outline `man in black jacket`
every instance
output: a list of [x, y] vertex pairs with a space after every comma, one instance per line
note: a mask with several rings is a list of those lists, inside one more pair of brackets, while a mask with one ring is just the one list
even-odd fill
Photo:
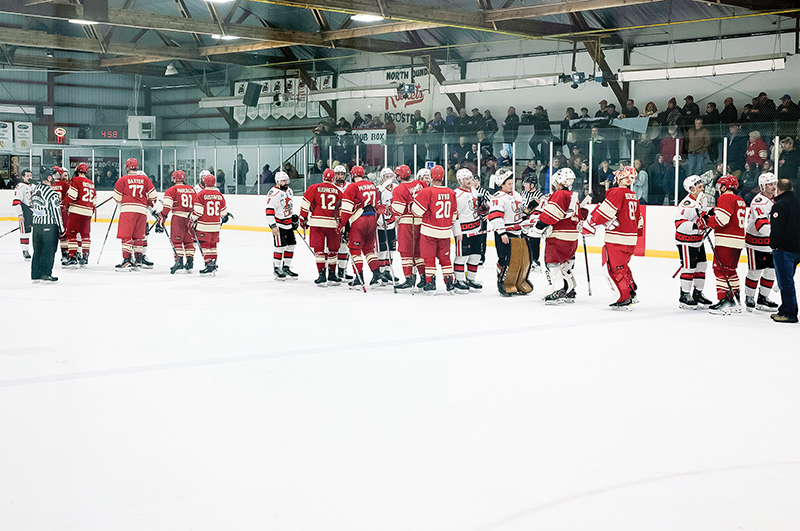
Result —
[[770, 245], [778, 284], [781, 294], [782, 303], [778, 309], [778, 313], [770, 315], [773, 321], [784, 323], [798, 323], [798, 307], [794, 281], [794, 274], [797, 266], [800, 262], [800, 204], [792, 192], [792, 183], [787, 179], [779, 179], [776, 198], [770, 214]]

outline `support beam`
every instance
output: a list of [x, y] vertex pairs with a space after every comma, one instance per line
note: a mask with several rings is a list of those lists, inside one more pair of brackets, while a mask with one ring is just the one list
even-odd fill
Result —
[[590, 10], [611, 8], [659, 2], [664, 0], [571, 0], [550, 4], [541, 4], [523, 7], [494, 10], [483, 13], [483, 21], [492, 22], [525, 18], [534, 18], [553, 15], [572, 13]]
[[[193, 19], [186, 5], [184, 0], [175, 0], [177, 7], [179, 12], [182, 17], [188, 19]], [[193, 32], [191, 35], [197, 46], [200, 47], [204, 46], [205, 44], [203, 40], [199, 34]]]
[[[446, 80], [437, 62], [433, 57], [429, 56], [429, 71], [437, 81], [440, 84], [444, 83]], [[414, 45], [420, 47], [424, 46], [424, 43], [419, 35], [414, 30], [407, 33], [409, 37]], [[456, 110], [460, 110], [464, 106], [461, 100], [454, 94], [447, 93], [448, 98], [454, 106]]]
[[[587, 51], [600, 68], [601, 72], [611, 74], [613, 71], [607, 62], [598, 40], [585, 40], [583, 44]], [[609, 80], [608, 83], [616, 97], [620, 105], [620, 109], [624, 109], [627, 96], [625, 92], [616, 80]], [[585, 19], [581, 13], [570, 13], [569, 15], [571, 20], [575, 26], [581, 29], [588, 28], [588, 24], [586, 23]]]

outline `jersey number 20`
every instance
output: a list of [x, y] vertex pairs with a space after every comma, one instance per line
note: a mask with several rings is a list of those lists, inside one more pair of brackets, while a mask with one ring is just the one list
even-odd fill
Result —
[[452, 206], [450, 201], [436, 201], [435, 206], [436, 206], [435, 219], [446, 219], [451, 217], [451, 210]]

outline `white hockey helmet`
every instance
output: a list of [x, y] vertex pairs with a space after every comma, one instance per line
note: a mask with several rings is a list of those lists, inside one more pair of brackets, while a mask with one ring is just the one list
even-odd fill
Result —
[[471, 182], [474, 177], [472, 173], [468, 168], [462, 168], [457, 171], [456, 176], [458, 183], [463, 185], [466, 183]]
[[576, 177], [573, 171], [569, 168], [562, 168], [557, 171], [553, 176], [553, 182], [557, 183], [566, 189], [570, 190], [573, 183]]
[[381, 183], [385, 182], [394, 178], [395, 172], [394, 174], [394, 170], [388, 167], [384, 167], [380, 172], [379, 177]]
[[207, 175], [212, 175], [212, 173], [207, 170], [201, 170], [198, 176], [198, 179], [201, 184], [203, 182], [203, 178]]
[[432, 178], [430, 170], [426, 168], [422, 168], [418, 170], [416, 175], [416, 179], [424, 182], [429, 185], [431, 184]]
[[347, 174], [347, 170], [345, 166], [340, 164], [334, 167], [334, 173], [339, 174]]
[[505, 181], [514, 177], [513, 170], [509, 168], [503, 167], [498, 170], [493, 176], [493, 180], [494, 184], [497, 188], [501, 187]]
[[759, 187], [760, 191], [764, 192], [766, 184], [777, 183], [778, 181], [777, 176], [771, 172], [765, 172], [759, 176]]
[[289, 176], [286, 172], [282, 171], [279, 171], [274, 174], [274, 178], [277, 186], [280, 182], [284, 182], [284, 181], [288, 183], [290, 181], [290, 177]]
[[683, 184], [684, 188], [687, 193], [692, 193], [692, 188], [695, 188], [699, 184], [703, 182], [702, 178], [697, 175], [690, 175], [684, 179]]

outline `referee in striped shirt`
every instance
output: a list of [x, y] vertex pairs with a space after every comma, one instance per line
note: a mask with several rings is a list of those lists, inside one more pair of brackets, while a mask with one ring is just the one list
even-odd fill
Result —
[[34, 283], [52, 283], [57, 282], [58, 278], [52, 276], [53, 265], [58, 248], [59, 235], [64, 232], [64, 227], [60, 207], [60, 197], [51, 186], [54, 180], [52, 174], [46, 176], [33, 190], [31, 200], [33, 235], [33, 255], [31, 263], [31, 278]]

